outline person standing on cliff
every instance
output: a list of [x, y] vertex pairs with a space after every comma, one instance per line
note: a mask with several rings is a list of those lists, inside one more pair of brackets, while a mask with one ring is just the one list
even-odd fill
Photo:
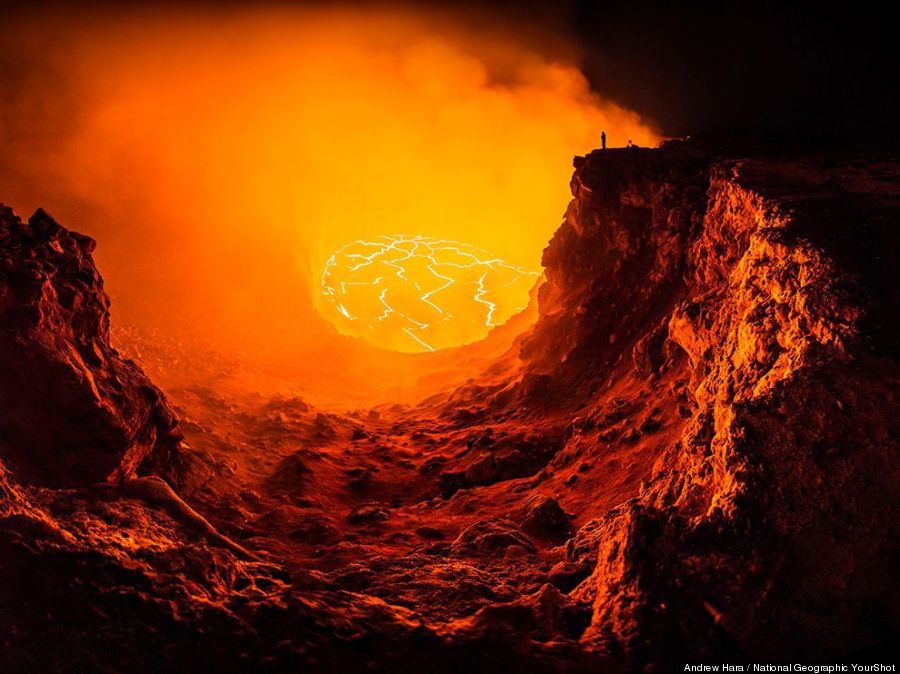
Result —
[[605, 150], [607, 146], [607, 137], [605, 131], [601, 131], [600, 137], [601, 141], [601, 150]]

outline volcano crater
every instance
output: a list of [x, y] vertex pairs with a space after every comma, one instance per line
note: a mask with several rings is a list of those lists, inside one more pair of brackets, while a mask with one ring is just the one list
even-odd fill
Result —
[[[655, 148], [596, 151], [575, 160], [571, 203], [545, 252], [534, 320], [477, 375], [410, 405], [390, 402], [347, 410], [289, 395], [266, 394], [229, 373], [245, 364], [109, 327], [108, 299], [92, 257], [93, 241], [67, 230], [41, 211], [25, 222], [6, 208], [0, 214], [0, 536], [0, 615], [7, 627], [0, 658], [4, 671], [70, 671], [74, 666], [111, 671], [217, 671], [377, 670], [628, 671], [711, 657], [841, 657], [885, 644], [900, 626], [897, 551], [897, 374], [889, 296], [897, 275], [877, 252], [898, 242], [892, 224], [900, 211], [898, 164], [881, 158], [730, 156], [686, 141]], [[435, 240], [397, 237], [384, 243], [405, 254]], [[523, 283], [538, 277], [510, 266]], [[866, 221], [864, 239], [851, 225]]]

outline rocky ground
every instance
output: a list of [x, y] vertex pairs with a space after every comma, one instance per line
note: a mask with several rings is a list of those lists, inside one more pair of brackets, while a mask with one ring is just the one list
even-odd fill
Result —
[[232, 375], [241, 362], [198, 356], [206, 367], [175, 373], [168, 347], [123, 330], [112, 333], [128, 359], [111, 346], [107, 302], [87, 238], [66, 230], [41, 211], [25, 223], [8, 210], [0, 212], [0, 513], [0, 671], [460, 671], [664, 671], [686, 660], [828, 658], [879, 652], [900, 626], [898, 561], [897, 272], [892, 260], [900, 211], [900, 164], [896, 157], [778, 156], [756, 152], [734, 157], [675, 142], [657, 150], [610, 150], [576, 158], [569, 211], [544, 254], [545, 280], [538, 293], [538, 319], [484, 375], [418, 404], [334, 411], [296, 397], [262, 394]]

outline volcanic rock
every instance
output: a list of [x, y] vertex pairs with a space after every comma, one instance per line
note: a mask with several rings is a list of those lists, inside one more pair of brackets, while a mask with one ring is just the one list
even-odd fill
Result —
[[578, 604], [551, 585], [544, 585], [534, 593], [511, 602], [496, 604], [482, 608], [470, 619], [455, 626], [457, 631], [464, 633], [466, 639], [497, 639], [507, 638], [511, 635], [540, 642], [555, 640], [578, 639], [590, 620], [590, 610], [588, 606]]
[[300, 450], [291, 454], [280, 461], [273, 472], [269, 477], [267, 481], [268, 485], [273, 489], [291, 492], [296, 492], [301, 488], [303, 479], [310, 471], [306, 457], [307, 453], [303, 450]]
[[102, 481], [120, 482], [132, 476], [140, 463], [153, 454], [164, 456], [177, 452], [180, 438], [174, 415], [160, 389], [153, 385], [136, 364], [125, 358], [110, 344], [107, 297], [91, 255], [96, 243], [88, 237], [66, 230], [40, 209], [25, 223], [8, 208], [0, 206], [0, 417], [0, 451], [21, 479], [51, 486], [80, 486]]
[[565, 593], [569, 592], [582, 582], [586, 578], [590, 575], [593, 567], [589, 564], [582, 563], [580, 564], [571, 562], [567, 560], [563, 560], [554, 565], [550, 570], [548, 574], [550, 583]]
[[537, 537], [541, 537], [559, 541], [565, 540], [571, 532], [571, 517], [565, 512], [554, 498], [539, 494], [535, 494], [526, 499], [524, 506], [524, 512], [522, 518], [522, 526], [523, 530]]
[[[900, 165], [892, 156], [718, 156], [692, 143], [670, 143], [659, 149], [608, 150], [577, 159], [566, 217], [545, 251], [537, 319], [502, 362], [472, 382], [413, 407], [384, 405], [377, 414], [347, 416], [286, 400], [172, 389], [168, 394], [197, 421], [184, 430], [196, 454], [179, 445], [165, 397], [108, 344], [106, 298], [90, 256], [91, 243], [39, 214], [26, 224], [5, 211], [0, 229], [0, 542], [0, 670], [7, 671], [429, 671], [669, 671], [687, 662], [845, 658], [879, 650], [900, 631], [898, 387], [897, 265]], [[304, 509], [271, 487], [273, 473], [303, 486]], [[185, 456], [206, 457], [186, 492], [173, 477], [192, 464]], [[298, 442], [315, 449], [315, 471], [295, 451]], [[371, 472], [379, 478], [348, 490], [348, 481]], [[361, 442], [360, 428], [382, 443]]]
[[352, 524], [360, 524], [380, 522], [386, 520], [390, 517], [390, 512], [383, 504], [377, 503], [365, 503], [355, 506], [347, 518], [347, 521]]
[[[569, 543], [573, 559], [598, 559], [593, 577], [578, 587], [577, 596], [594, 601], [594, 616], [581, 641], [602, 650], [611, 634], [636, 657], [653, 659], [696, 652], [684, 646], [702, 635], [724, 652], [739, 644], [746, 652], [816, 654], [844, 652], [885, 639], [889, 624], [896, 625], [899, 588], [883, 566], [896, 526], [894, 499], [872, 501], [867, 493], [896, 494], [900, 481], [893, 440], [873, 442], [872, 437], [897, 438], [889, 409], [897, 400], [889, 381], [897, 369], [890, 340], [878, 336], [897, 321], [885, 308], [884, 287], [896, 288], [896, 271], [889, 273], [870, 242], [897, 246], [890, 224], [900, 213], [897, 185], [843, 164], [819, 161], [715, 160], [676, 143], [661, 151], [639, 151], [633, 155], [595, 153], [577, 162], [567, 218], [545, 253], [547, 284], [542, 290], [541, 319], [523, 345], [526, 369], [547, 372], [571, 393], [592, 380], [585, 372], [612, 372], [629, 346], [637, 375], [658, 372], [665, 361], [676, 372], [686, 356], [691, 417], [679, 439], [660, 456], [636, 503], [613, 509]], [[878, 603], [885, 618], [878, 627], [861, 625], [853, 615]], [[847, 218], [851, 212], [868, 221], [863, 239]], [[856, 177], [839, 190], [830, 181], [840, 170]], [[648, 417], [641, 424], [643, 433], [659, 434], [660, 420]], [[853, 410], [836, 413], [838, 400], [853, 399]], [[646, 443], [631, 430], [622, 439]], [[870, 338], [860, 339], [867, 324]]]
[[529, 552], [535, 552], [535, 545], [512, 521], [501, 519], [496, 520], [476, 522], [462, 531], [452, 545], [451, 549], [452, 553], [458, 556], [473, 555], [493, 555], [506, 552], [507, 548], [514, 546], [521, 548]]

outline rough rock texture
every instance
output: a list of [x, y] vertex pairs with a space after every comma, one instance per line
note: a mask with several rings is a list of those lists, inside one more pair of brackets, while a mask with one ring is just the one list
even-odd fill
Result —
[[[595, 533], [597, 561], [593, 574], [572, 594], [592, 600], [595, 614], [581, 641], [590, 648], [623, 647], [638, 660], [691, 658], [701, 643], [716, 652], [740, 651], [773, 658], [788, 653], [803, 657], [838, 656], [885, 641], [900, 624], [900, 588], [892, 571], [897, 555], [899, 482], [896, 361], [887, 359], [894, 345], [866, 338], [863, 317], [884, 313], [876, 298], [892, 295], [897, 281], [875, 273], [878, 284], [866, 287], [865, 268], [879, 267], [879, 248], [857, 247], [857, 260], [830, 257], [836, 241], [857, 238], [859, 230], [884, 246], [894, 245], [900, 193], [896, 171], [853, 182], [853, 166], [831, 167], [812, 159], [786, 166], [759, 160], [705, 162], [681, 147], [620, 160], [595, 155], [576, 164], [573, 201], [564, 224], [545, 254], [547, 315], [530, 338], [532, 345], [559, 344], [547, 331], [577, 337], [556, 370], [538, 350], [526, 365], [567, 381], [632, 349], [635, 375], [669, 379], [679, 388], [678, 361], [686, 357], [688, 378], [682, 394], [690, 418], [679, 438], [661, 455], [639, 496], [605, 515]], [[867, 198], [879, 203], [879, 221], [847, 221], [849, 206]], [[590, 251], [590, 259], [571, 268], [569, 251]], [[604, 346], [601, 358], [585, 356], [583, 351]], [[832, 171], [849, 179], [838, 185]]]
[[[64, 231], [39, 212], [28, 226], [4, 210], [0, 239], [0, 396], [0, 623], [0, 671], [524, 671], [669, 671], [685, 662], [826, 659], [878, 652], [900, 629], [898, 560], [897, 267], [891, 264], [900, 212], [900, 162], [891, 157], [725, 157], [675, 142], [657, 150], [609, 150], [577, 159], [566, 218], [546, 250], [538, 319], [506, 357], [480, 379], [411, 407], [326, 413], [298, 398], [264, 397], [215, 372], [165, 388], [187, 442], [178, 442], [172, 411], [139, 369], [109, 347], [105, 298], [86, 238]], [[164, 345], [141, 342], [142, 361], [163, 384], [169, 379]], [[195, 354], [210, 371], [218, 360]]]
[[179, 439], [174, 417], [161, 391], [132, 363], [110, 346], [108, 300], [91, 257], [95, 244], [90, 238], [65, 230], [40, 209], [25, 223], [8, 209], [0, 206], [0, 406], [0, 452], [23, 479], [52, 486], [75, 486], [126, 479], [151, 452], [165, 454], [174, 451]]

